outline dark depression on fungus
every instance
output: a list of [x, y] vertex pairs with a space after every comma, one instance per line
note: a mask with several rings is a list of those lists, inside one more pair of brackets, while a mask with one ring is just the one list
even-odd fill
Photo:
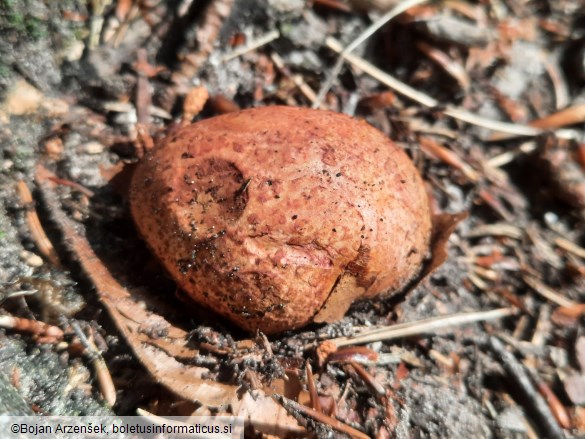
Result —
[[232, 437], [279, 438], [308, 437], [575, 438], [585, 436], [585, 9], [579, 0], [426, 1], [422, 0], [221, 0], [198, 1], [104, 0], [83, 1], [11, 0], [0, 5], [0, 415], [45, 416], [138, 416], [147, 423], [168, 416], [229, 415], [244, 420]]

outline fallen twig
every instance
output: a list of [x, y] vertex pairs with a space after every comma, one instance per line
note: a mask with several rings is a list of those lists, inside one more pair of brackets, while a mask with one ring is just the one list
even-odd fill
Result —
[[545, 382], [534, 372], [530, 372], [529, 367], [527, 369], [539, 392], [548, 404], [555, 418], [562, 428], [568, 429], [572, 428], [572, 422], [566, 408], [558, 398], [549, 385]]
[[280, 395], [274, 395], [273, 398], [278, 402], [292, 415], [296, 418], [300, 415], [309, 417], [336, 430], [346, 434], [353, 438], [360, 439], [369, 439], [369, 436], [362, 432], [336, 419], [319, 412], [311, 408], [307, 407]]
[[545, 400], [535, 388], [524, 366], [517, 360], [513, 354], [506, 350], [504, 345], [496, 336], [490, 336], [488, 345], [496, 355], [500, 361], [503, 367], [523, 395], [525, 403], [537, 417], [546, 437], [553, 439], [563, 439], [565, 436]]

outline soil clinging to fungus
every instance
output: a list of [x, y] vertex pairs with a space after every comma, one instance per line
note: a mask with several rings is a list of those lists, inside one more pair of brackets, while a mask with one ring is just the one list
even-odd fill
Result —
[[182, 289], [197, 302], [228, 318], [244, 329], [273, 333], [301, 327], [311, 322], [331, 321], [342, 317], [353, 301], [398, 291], [417, 275], [428, 252], [431, 224], [428, 202], [421, 178], [407, 155], [383, 134], [365, 122], [332, 112], [289, 107], [265, 107], [227, 114], [190, 125], [165, 138], [137, 167], [131, 185], [131, 210], [138, 228], [152, 250]]

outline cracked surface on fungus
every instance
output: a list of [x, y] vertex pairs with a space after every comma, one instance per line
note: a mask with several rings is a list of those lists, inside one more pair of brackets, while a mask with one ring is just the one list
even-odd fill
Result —
[[313, 321], [330, 321], [342, 317], [353, 300], [399, 291], [417, 274], [428, 250], [431, 226], [427, 197], [420, 177], [407, 155], [380, 132], [364, 122], [333, 112], [287, 107], [266, 107], [227, 114], [188, 126], [165, 138], [138, 166], [132, 181], [131, 206], [134, 219], [143, 237], [171, 275], [194, 300], [228, 318], [245, 329], [272, 333], [300, 327]]

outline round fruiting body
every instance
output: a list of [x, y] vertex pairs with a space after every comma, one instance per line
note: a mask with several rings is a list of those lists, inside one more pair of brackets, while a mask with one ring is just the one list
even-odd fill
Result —
[[382, 133], [364, 122], [334, 112], [288, 107], [265, 107], [232, 113], [205, 120], [183, 128], [163, 140], [137, 167], [131, 185], [131, 210], [138, 229], [154, 253], [182, 289], [198, 303], [228, 318], [244, 329], [273, 333], [300, 327], [314, 321], [328, 321], [342, 316], [353, 300], [397, 292], [416, 276], [428, 252], [431, 229], [429, 206], [422, 180], [408, 156]]

